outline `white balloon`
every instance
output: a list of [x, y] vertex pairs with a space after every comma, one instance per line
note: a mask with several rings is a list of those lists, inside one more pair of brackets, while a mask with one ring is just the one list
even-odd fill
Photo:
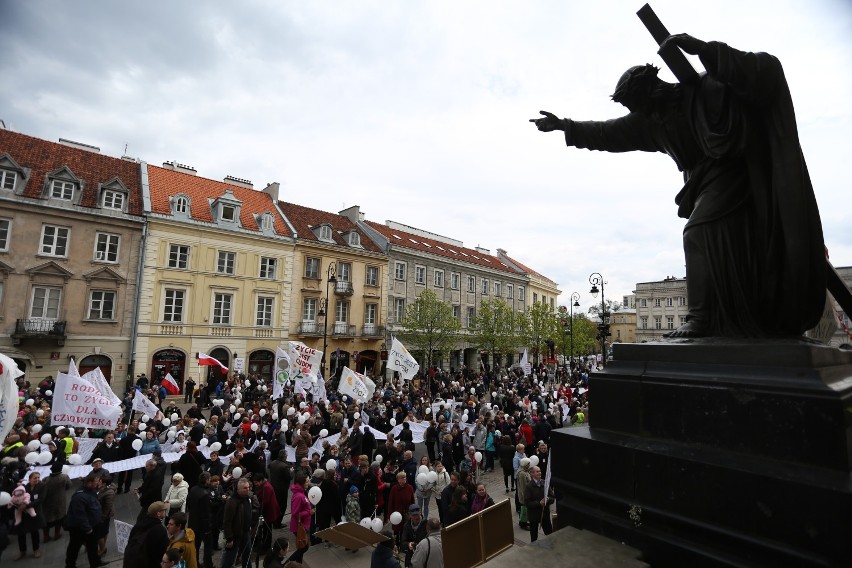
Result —
[[48, 433], [45, 434], [41, 436], [41, 441], [44, 445], [48, 443], [52, 440], [52, 436]]
[[296, 410], [295, 407], [291, 407], [293, 406], [289, 407], [287, 411], [287, 415], [290, 416], [294, 415]]
[[427, 478], [425, 473], [418, 473], [416, 477], [416, 483], [419, 485], [425, 485], [427, 481]]
[[333, 459], [329, 459], [326, 463], [326, 470], [336, 470], [337, 466], [337, 462]]
[[203, 447], [207, 446], [209, 442], [210, 441], [206, 438], [202, 438], [199, 443], [200, 446]]
[[245, 386], [249, 386], [251, 385], [251, 381], [249, 380], [245, 380], [244, 382]]
[[520, 460], [520, 465], [522, 466], [526, 466], [530, 465], [531, 461], [530, 458], [527, 458], [525, 457]]
[[171, 423], [171, 420], [168, 418], [163, 418], [161, 422], [164, 427], [169, 427]]
[[466, 415], [469, 413], [469, 409], [465, 408], [463, 414]]
[[319, 433], [320, 438], [324, 438], [328, 436], [328, 430], [326, 429], [321, 429]]
[[8, 505], [11, 501], [11, 496], [8, 492], [3, 491], [1, 492], [0, 493], [0, 506], [3, 506]]
[[368, 529], [371, 529], [372, 525], [372, 520], [368, 517], [364, 517], [366, 518], [362, 518], [359, 524], [364, 527]]
[[531, 467], [532, 466], [538, 466], [539, 462], [539, 460], [538, 456], [534, 455], [529, 458]]
[[215, 442], [211, 444], [210, 445], [210, 450], [216, 452], [220, 451], [222, 446], [223, 445], [219, 442]]
[[[36, 412], [36, 416], [38, 417], [42, 417], [44, 414], [44, 410], [42, 409], [38, 409]], [[37, 424], [33, 426], [41, 426]]]
[[33, 404], [35, 403], [34, 399], [31, 398], [26, 400], [26, 405], [29, 406], [35, 405]]
[[424, 465], [420, 465], [418, 468], [418, 473], [421, 474], [419, 473], [425, 474], [429, 472], [429, 470], [428, 466]]
[[492, 391], [492, 397], [496, 397], [497, 396], [497, 392], [496, 391]]
[[425, 411], [427, 413], [425, 414], [430, 414], [432, 409], [427, 407]]
[[71, 454], [68, 458], [68, 460], [69, 464], [74, 465], [78, 465], [82, 462], [82, 458], [83, 457], [78, 454]]
[[472, 387], [471, 386], [470, 391], [471, 394], [475, 394], [475, 389], [476, 388]]
[[229, 410], [232, 414], [236, 412], [237, 408], [234, 404], [230, 405]]
[[140, 423], [142, 424], [139, 424], [138, 428], [140, 431], [144, 431], [147, 427], [148, 426], [144, 423]]
[[48, 452], [43, 452], [38, 455], [38, 459], [37, 460], [39, 464], [43, 465], [47, 465], [51, 460], [53, 456]]
[[239, 407], [242, 401], [240, 400], [242, 399], [236, 399], [235, 402], [235, 404]]
[[263, 417], [267, 414], [267, 410], [265, 409], [260, 409], [259, 414], [262, 418]]
[[382, 529], [384, 525], [384, 524], [381, 518], [377, 517], [371, 520], [371, 529], [375, 532], [379, 533]]
[[465, 414], [461, 417], [461, 421], [464, 423], [466, 423], [468, 420], [468, 416], [469, 415]]
[[392, 427], [396, 426], [397, 423], [395, 418], [391, 418], [389, 422]]
[[176, 437], [176, 432], [171, 430], [170, 430], [167, 433], [167, 439], [170, 440]]
[[234, 420], [239, 420], [241, 417], [241, 413], [238, 412], [234, 414], [233, 417]]
[[39, 454], [36, 452], [31, 452], [26, 454], [24, 459], [27, 464], [33, 465], [37, 462], [38, 456]]
[[427, 476], [427, 481], [431, 483], [435, 483], [437, 480], [438, 476], [437, 472], [433, 471], [431, 471], [426, 474]]
[[176, 421], [180, 418], [179, 417], [177, 413], [172, 413], [170, 417], [170, 418], [172, 421]]
[[281, 424], [281, 430], [283, 431], [287, 431], [289, 427], [289, 422], [285, 420]]
[[241, 478], [243, 473], [242, 468], [238, 467], [235, 467], [232, 471], [232, 476], [235, 478]]
[[143, 444], [142, 440], [141, 439], [137, 439], [132, 442], [132, 448], [137, 451], [141, 449]]
[[355, 412], [353, 415], [353, 418], [356, 420], [360, 419], [360, 414], [359, 412]]
[[203, 419], [199, 419], [199, 423], [203, 426], [206, 425], [206, 420], [202, 418]]
[[150, 418], [146, 415], [143, 415], [140, 420], [141, 420], [142, 423], [147, 423], [149, 419]]
[[477, 463], [481, 463], [483, 456], [481, 452], [477, 451], [478, 452], [475, 452], [474, 456]]
[[259, 425], [256, 423], [252, 423], [250, 427], [253, 432], [257, 432], [259, 428]]
[[39, 449], [41, 445], [40, 441], [36, 439], [35, 439], [28, 442], [27, 447], [30, 451], [35, 451]]
[[275, 421], [277, 421], [279, 420], [279, 416], [278, 413], [273, 413], [272, 415], [272, 419]]
[[390, 521], [392, 525], [397, 525], [401, 523], [402, 521], [402, 516], [400, 512], [396, 511], [390, 515]]
[[307, 405], [306, 402], [303, 401], [299, 403], [299, 407], [300, 409], [304, 409]]
[[231, 439], [229, 438], [227, 438], [225, 444], [227, 445], [231, 445], [233, 443]]
[[381, 464], [383, 460], [383, 455], [379, 454], [375, 456], [375, 460], [379, 463]]
[[308, 491], [308, 495], [307, 497], [310, 502], [315, 505], [318, 504], [322, 497], [322, 492], [320, 486], [314, 486]]
[[44, 392], [47, 397], [51, 397], [53, 395], [53, 391], [49, 390], [48, 390]]

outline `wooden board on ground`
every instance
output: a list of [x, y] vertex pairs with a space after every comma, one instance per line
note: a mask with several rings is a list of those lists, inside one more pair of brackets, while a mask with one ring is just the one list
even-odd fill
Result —
[[507, 499], [498, 503], [447, 527], [442, 529], [442, 544], [445, 568], [470, 568], [481, 565], [514, 546], [514, 533], [511, 500]]
[[364, 527], [357, 523], [347, 522], [315, 533], [315, 537], [319, 538], [348, 549], [356, 550], [388, 540], [388, 537], [382, 535]]

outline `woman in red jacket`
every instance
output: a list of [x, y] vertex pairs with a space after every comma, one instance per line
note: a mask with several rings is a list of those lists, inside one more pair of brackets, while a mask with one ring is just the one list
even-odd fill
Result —
[[413, 486], [407, 482], [407, 476], [405, 472], [401, 471], [397, 475], [397, 483], [391, 487], [388, 499], [387, 517], [386, 523], [394, 512], [398, 512], [402, 515], [403, 521], [393, 526], [394, 535], [398, 540], [408, 512], [409, 506], [415, 503], [415, 496]]
[[528, 420], [524, 419], [519, 429], [518, 438], [518, 442], [524, 444], [527, 456], [530, 456], [534, 450], [533, 441], [533, 430]]
[[[294, 484], [290, 488], [292, 496], [291, 503], [291, 511], [290, 532], [296, 535], [300, 524], [303, 526], [306, 532], [310, 533], [312, 509], [306, 494], [309, 481], [306, 475], [300, 473], [295, 476]], [[309, 547], [309, 543], [307, 546], [297, 549], [288, 559], [288, 561], [302, 562], [302, 557]]]

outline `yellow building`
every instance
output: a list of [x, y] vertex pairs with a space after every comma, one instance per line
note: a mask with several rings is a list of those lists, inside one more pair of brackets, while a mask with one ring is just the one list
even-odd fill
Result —
[[346, 213], [334, 214], [290, 203], [280, 202], [280, 208], [294, 228], [297, 236], [293, 270], [292, 308], [289, 322], [291, 337], [324, 352], [324, 377], [339, 375], [344, 366], [373, 375], [380, 372], [386, 324], [386, 301], [383, 292], [387, 285], [388, 256]]
[[183, 386], [183, 381], [190, 376], [199, 384], [222, 376], [218, 368], [197, 366], [197, 352], [203, 352], [216, 358], [231, 369], [271, 377], [275, 348], [288, 338], [288, 326], [291, 316], [290, 292], [293, 272], [294, 232], [277, 207], [278, 184], [271, 184], [262, 191], [253, 190], [250, 182], [229, 176], [222, 182], [198, 177], [192, 167], [166, 162], [163, 167], [145, 165], [147, 182], [145, 186], [148, 217], [136, 351], [136, 373], [144, 373], [155, 380], [169, 373]]
[[612, 343], [636, 343], [636, 310], [625, 309], [617, 312], [613, 312], [610, 317], [610, 330], [611, 336], [608, 340]]

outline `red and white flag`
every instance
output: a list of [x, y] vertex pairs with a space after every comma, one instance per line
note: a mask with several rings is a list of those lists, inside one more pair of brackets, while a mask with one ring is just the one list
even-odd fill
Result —
[[172, 395], [176, 395], [180, 394], [180, 389], [177, 383], [170, 373], [167, 373], [160, 384], [165, 388], [168, 393]]
[[216, 359], [202, 352], [198, 352], [198, 364], [202, 366], [217, 366], [221, 368], [223, 372], [228, 372], [229, 368]]

